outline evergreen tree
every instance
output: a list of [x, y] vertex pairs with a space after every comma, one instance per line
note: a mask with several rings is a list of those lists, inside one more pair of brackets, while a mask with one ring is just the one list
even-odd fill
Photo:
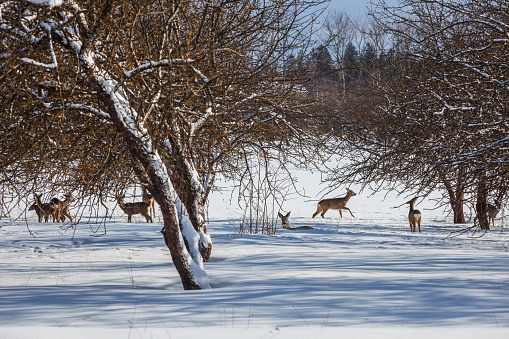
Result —
[[333, 68], [333, 64], [331, 56], [328, 50], [324, 45], [320, 45], [320, 46], [312, 51], [312, 61], [316, 70], [318, 75], [322, 77], [330, 77], [334, 72]]
[[358, 79], [359, 61], [359, 54], [356, 48], [351, 41], [349, 42], [345, 49], [343, 60], [343, 66], [345, 77], [345, 85], [349, 85], [353, 82]]
[[371, 43], [368, 42], [364, 47], [360, 58], [362, 70], [362, 74], [364, 78], [365, 77], [372, 75], [376, 67], [377, 61], [377, 54], [374, 47]]

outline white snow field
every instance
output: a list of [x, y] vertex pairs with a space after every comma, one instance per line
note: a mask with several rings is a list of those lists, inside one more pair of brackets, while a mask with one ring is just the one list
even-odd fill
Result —
[[106, 232], [93, 218], [85, 219], [73, 229], [60, 224], [38, 223], [35, 214], [28, 214], [28, 221], [0, 219], [0, 338], [338, 338], [509, 338], [509, 235], [500, 226], [503, 220], [497, 219], [497, 227], [482, 236], [470, 233], [446, 239], [451, 230], [459, 230], [462, 226], [455, 226], [438, 210], [430, 211], [419, 205], [423, 214], [423, 233], [410, 233], [405, 208], [389, 210], [386, 206], [399, 205], [404, 199], [384, 201], [360, 193], [348, 203], [356, 218], [345, 212], [341, 220], [337, 211], [328, 211], [325, 218], [310, 218], [317, 203], [295, 198], [286, 205], [292, 210], [291, 226], [313, 226], [312, 230], [294, 231], [282, 230], [276, 235], [240, 234], [235, 231], [239, 223], [235, 218], [235, 209], [220, 197], [214, 197], [210, 208], [214, 211], [208, 227], [213, 243], [212, 260], [205, 265], [213, 289], [184, 292], [160, 232], [163, 223], [146, 224], [136, 215], [133, 224], [126, 223], [126, 215], [106, 222]]

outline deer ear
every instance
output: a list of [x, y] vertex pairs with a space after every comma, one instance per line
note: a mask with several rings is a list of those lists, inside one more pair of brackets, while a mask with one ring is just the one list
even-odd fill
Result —
[[279, 218], [283, 218], [283, 216], [279, 211], [278, 214]]
[[286, 217], [289, 217], [291, 212], [291, 211], [287, 213]]

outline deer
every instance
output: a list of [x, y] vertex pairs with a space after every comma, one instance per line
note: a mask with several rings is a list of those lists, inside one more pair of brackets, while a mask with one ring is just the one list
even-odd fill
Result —
[[38, 222], [41, 223], [44, 217], [45, 222], [47, 223], [50, 215], [52, 215], [52, 211], [51, 206], [48, 202], [43, 204], [40, 199], [42, 195], [37, 195], [34, 191], [34, 195], [35, 203], [29, 207], [29, 211], [35, 210], [36, 213], [38, 217]]
[[342, 210], [348, 210], [353, 218], [354, 216], [350, 209], [346, 207], [346, 205], [352, 196], [358, 195], [350, 189], [347, 189], [347, 193], [345, 197], [339, 198], [325, 199], [320, 201], [317, 206], [317, 211], [313, 214], [312, 219], [321, 212], [322, 219], [326, 212], [330, 209], [335, 210], [339, 210], [340, 217], [342, 218]]
[[500, 211], [501, 209], [501, 205], [499, 202], [495, 202], [495, 204], [494, 205], [490, 204], [487, 204], [487, 210], [488, 220], [491, 220], [493, 225], [493, 227], [495, 227], [495, 223], [494, 222], [496, 217]]
[[282, 215], [279, 211], [278, 213], [278, 217], [281, 218], [283, 228], [285, 229], [292, 230], [303, 230], [314, 229], [313, 227], [307, 226], [302, 226], [294, 228], [291, 228], [290, 226], [289, 219], [291, 212], [291, 211], [286, 214], [287, 215]]
[[416, 228], [418, 224], [419, 232], [421, 232], [421, 212], [418, 210], [414, 209], [415, 203], [418, 198], [419, 197], [416, 197], [405, 203], [409, 205], [410, 209], [409, 211], [408, 218], [410, 225], [411, 232], [416, 232]]
[[122, 197], [116, 197], [117, 201], [120, 208], [121, 208], [124, 213], [128, 215], [128, 223], [132, 223], [132, 215], [139, 214], [143, 215], [146, 218], [147, 224], [149, 221], [152, 223], [154, 222], [149, 214], [149, 207], [150, 205], [143, 201], [139, 202], [129, 203], [124, 203]]
[[148, 205], [150, 217], [153, 218], [155, 217], [155, 200], [147, 191], [145, 187], [142, 187], [142, 198], [143, 202]]
[[[495, 227], [495, 223], [494, 222], [496, 217], [500, 211], [501, 210], [501, 206], [500, 202], [497, 201], [493, 204], [489, 204], [488, 202], [486, 211], [488, 218], [488, 222], [491, 220], [493, 227]], [[477, 222], [478, 218], [477, 214], [474, 219], [474, 224]]]
[[68, 209], [68, 205], [72, 202], [75, 201], [70, 193], [66, 195], [65, 194], [65, 199], [66, 200], [62, 201], [57, 198], [52, 198], [50, 202], [50, 204], [52, 211], [53, 222], [60, 222], [58, 221], [64, 222], [66, 216], [72, 223], [72, 218], [69, 213]]

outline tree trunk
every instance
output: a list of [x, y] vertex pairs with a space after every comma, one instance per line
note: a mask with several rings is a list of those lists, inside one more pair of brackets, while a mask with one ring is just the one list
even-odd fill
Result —
[[451, 201], [451, 205], [453, 210], [454, 216], [454, 224], [464, 224], [466, 223], [464, 214], [463, 205], [463, 199], [455, 201]]
[[454, 224], [466, 224], [464, 213], [463, 204], [464, 199], [464, 195], [461, 177], [461, 171], [462, 170], [458, 171], [458, 175], [456, 187], [452, 186], [449, 180], [442, 176], [442, 180], [445, 186], [448, 193], [449, 197], [450, 204], [454, 215]]
[[173, 262], [181, 278], [182, 284], [185, 290], [201, 289], [201, 286], [196, 282], [185, 258], [185, 254], [181, 243], [175, 240], [181, 238], [178, 218], [175, 213], [175, 208], [166, 202], [161, 204], [160, 200], [164, 202], [164, 198], [160, 196], [154, 197], [160, 206], [162, 212], [164, 225], [164, 232], [162, 232], [165, 243], [170, 251]]
[[479, 224], [479, 228], [482, 230], [490, 230], [489, 220], [487, 214], [487, 189], [483, 183], [479, 183], [477, 189], [476, 215], [476, 219]]
[[[205, 213], [205, 206], [212, 184], [213, 179], [204, 187], [197, 179], [199, 175], [192, 161], [193, 156], [184, 154], [181, 146], [176, 143], [174, 139], [170, 138], [170, 142], [174, 159], [177, 165], [173, 169], [171, 178], [173, 182], [180, 199], [184, 205], [188, 213], [188, 217], [195, 231], [200, 235], [199, 248], [200, 253], [204, 262], [210, 261], [212, 246], [211, 238], [207, 235], [207, 229]], [[183, 148], [190, 150], [192, 148], [190, 144]]]
[[141, 122], [137, 122], [136, 113], [129, 105], [121, 89], [114, 93], [109, 92], [103, 85], [107, 81], [96, 74], [88, 78], [91, 84], [97, 92], [102, 106], [108, 112], [118, 131], [123, 138], [130, 151], [135, 163], [140, 164], [138, 170], [147, 175], [149, 183], [149, 190], [159, 205], [163, 214], [165, 242], [170, 251], [174, 265], [180, 276], [184, 289], [188, 290], [209, 287], [207, 275], [204, 270], [201, 255], [192, 249], [200, 247], [196, 242], [202, 238], [193, 234], [194, 230], [183, 221], [184, 212], [179, 215], [178, 210], [184, 208], [181, 203], [168, 175], [168, 170], [155, 150], [149, 137]]

